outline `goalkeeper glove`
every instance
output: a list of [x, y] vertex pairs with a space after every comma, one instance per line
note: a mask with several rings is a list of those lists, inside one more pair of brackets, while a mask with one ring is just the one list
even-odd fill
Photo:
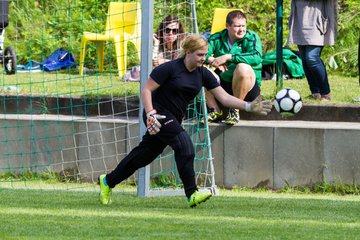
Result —
[[154, 109], [153, 109], [146, 114], [147, 118], [147, 129], [150, 135], [154, 135], [158, 133], [159, 132], [161, 127], [161, 123], [157, 120], [160, 119], [165, 119], [166, 117], [167, 116], [157, 114], [156, 110]]
[[261, 115], [267, 115], [271, 110], [272, 106], [272, 102], [273, 101], [269, 100], [262, 101], [262, 97], [260, 94], [254, 101], [250, 102], [246, 102], [245, 107], [245, 111], [248, 112], [252, 112]]

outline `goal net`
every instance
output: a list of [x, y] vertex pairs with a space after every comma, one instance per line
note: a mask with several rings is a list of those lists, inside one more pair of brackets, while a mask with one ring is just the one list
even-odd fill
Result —
[[[7, 1], [1, 0], [0, 5], [1, 35], [0, 39], [1, 69], [1, 79], [0, 132], [2, 148], [0, 150], [0, 188], [63, 189], [97, 189], [98, 176], [113, 170], [122, 159], [138, 144], [141, 134], [139, 120], [139, 105], [140, 77], [147, 73], [139, 67], [143, 57], [141, 46], [141, 42], [152, 40], [152, 36], [165, 16], [171, 15], [178, 16], [185, 30], [183, 34], [197, 32], [194, 1], [180, 0], [158, 0], [154, 2], [152, 19], [144, 18], [145, 9], [140, 9], [150, 1], [102, 1], [98, 0], [78, 1], [46, 0], [42, 1], [20, 0]], [[196, 151], [195, 167], [198, 184], [202, 187], [215, 187], [209, 135], [207, 123], [200, 125], [200, 119], [206, 111], [203, 93], [189, 106], [184, 126], [192, 138]], [[166, 149], [162, 155], [149, 166], [148, 184], [138, 180], [135, 174], [117, 189], [127, 189], [128, 185], [146, 188], [147, 193], [155, 194], [160, 189], [181, 189], [182, 185], [177, 172], [171, 149]], [[142, 26], [148, 21], [152, 21], [153, 28], [150, 35], [140, 34]], [[128, 36], [123, 38], [109, 37], [113, 32]]]

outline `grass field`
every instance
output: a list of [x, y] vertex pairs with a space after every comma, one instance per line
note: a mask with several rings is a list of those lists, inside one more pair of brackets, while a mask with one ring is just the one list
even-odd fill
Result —
[[114, 201], [109, 207], [100, 205], [97, 192], [52, 191], [0, 189], [0, 239], [223, 239], [360, 239], [360, 197], [351, 195], [342, 196], [332, 195], [278, 193], [268, 192], [257, 192], [237, 190], [221, 190], [221, 194], [212, 198], [198, 207], [192, 209], [187, 206], [184, 196], [166, 197], [139, 198], [132, 194], [115, 192], [113, 195]]
[[[215, 196], [205, 203], [194, 209], [188, 207], [184, 196], [141, 198], [127, 192], [114, 192], [114, 203], [110, 206], [100, 206], [97, 191], [69, 191], [0, 189], [0, 239], [140, 239], [302, 239], [360, 239], [360, 195], [309, 194], [299, 194], [230, 190], [221, 190], [221, 195]], [[83, 77], [73, 74], [58, 73], [54, 74], [39, 73], [8, 76], [4, 77], [0, 83], [4, 94], [14, 94], [5, 90], [10, 86], [15, 86], [19, 89], [15, 94], [93, 96], [113, 96], [138, 95], [139, 83], [125, 83], [113, 75], [106, 75]], [[360, 102], [353, 102], [354, 98], [360, 96], [360, 89], [358, 79], [332, 75], [330, 79], [333, 97], [332, 102], [321, 102], [321, 104], [356, 104], [360, 106]], [[306, 79], [284, 80], [284, 87], [290, 87], [299, 91], [305, 102], [313, 103], [317, 101], [305, 98], [310, 94]], [[263, 81], [262, 92], [267, 99], [272, 98], [276, 91], [275, 81]]]

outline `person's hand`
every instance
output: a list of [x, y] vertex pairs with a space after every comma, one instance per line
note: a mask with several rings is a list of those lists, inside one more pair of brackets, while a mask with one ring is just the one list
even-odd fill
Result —
[[154, 67], [161, 65], [159, 64], [159, 60], [156, 58], [152, 60], [152, 63]]
[[262, 101], [262, 97], [260, 94], [255, 100], [249, 103], [248, 101], [245, 105], [245, 111], [250, 112], [252, 112], [261, 115], [266, 115], [271, 111], [272, 107], [272, 102], [273, 101], [269, 100]]
[[159, 65], [161, 64], [158, 61], [159, 55], [158, 57], [159, 53], [159, 46], [160, 42], [156, 34], [153, 34], [153, 57], [152, 55], [153, 61], [153, 66], [155, 67]]
[[229, 54], [226, 54], [218, 57], [216, 57], [214, 61], [216, 61], [217, 65], [224, 65], [227, 63], [225, 62], [231, 61], [231, 56], [233, 55]]
[[222, 72], [227, 71], [228, 69], [226, 65], [226, 62], [230, 60], [231, 60], [231, 54], [226, 54], [215, 58], [214, 59], [211, 63], [211, 67], [212, 66], [218, 69]]
[[165, 119], [166, 117], [167, 116], [157, 114], [156, 110], [154, 109], [153, 109], [146, 114], [147, 118], [147, 129], [150, 135], [154, 135], [158, 133], [159, 132], [161, 127], [161, 123], [157, 120], [160, 119]]
[[153, 34], [153, 46], [155, 47], [159, 47], [160, 41], [158, 38], [157, 34]]
[[224, 72], [228, 70], [227, 66], [225, 65], [221, 65], [217, 67], [221, 72]]
[[227, 70], [227, 66], [225, 64], [221, 65], [219, 65], [217, 61], [216, 60], [216, 59], [212, 61], [209, 67], [211, 68], [213, 67], [220, 70], [222, 72], [226, 71]]

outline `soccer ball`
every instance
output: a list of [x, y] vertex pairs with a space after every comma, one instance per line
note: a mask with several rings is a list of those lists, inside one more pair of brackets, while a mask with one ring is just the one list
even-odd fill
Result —
[[295, 114], [299, 112], [302, 107], [302, 101], [301, 97], [299, 93], [293, 89], [289, 88], [285, 88], [285, 89], [280, 90], [276, 95], [274, 102], [274, 106], [277, 111], [281, 114], [286, 116], [286, 115], [290, 116]]

